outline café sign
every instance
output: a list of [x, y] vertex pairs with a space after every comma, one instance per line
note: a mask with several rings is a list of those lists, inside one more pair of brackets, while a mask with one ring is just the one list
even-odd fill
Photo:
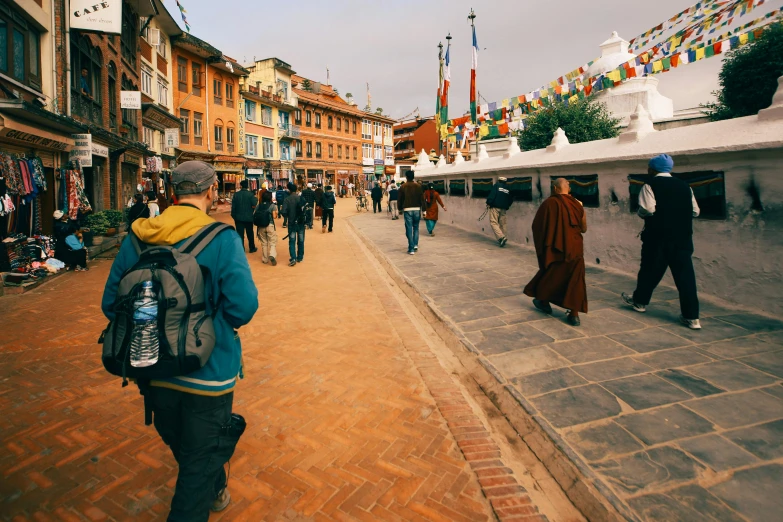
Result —
[[73, 29], [121, 35], [122, 31], [122, 0], [70, 0], [70, 27]]

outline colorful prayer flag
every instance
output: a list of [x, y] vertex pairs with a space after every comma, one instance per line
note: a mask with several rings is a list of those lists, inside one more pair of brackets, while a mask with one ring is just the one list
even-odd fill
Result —
[[472, 59], [470, 83], [470, 100], [471, 120], [475, 125], [476, 121], [476, 76], [478, 52], [478, 47], [475, 28], [473, 24], [472, 29]]
[[448, 123], [448, 94], [450, 82], [450, 41], [449, 39], [445, 57], [445, 65], [443, 75], [443, 87], [441, 95], [441, 102], [440, 106], [441, 118], [441, 122]]

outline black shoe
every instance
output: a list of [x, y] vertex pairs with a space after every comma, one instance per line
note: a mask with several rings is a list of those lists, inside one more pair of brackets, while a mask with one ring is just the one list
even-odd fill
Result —
[[270, 262], [272, 266], [276, 266], [277, 262], [275, 258], [276, 257], [270, 257]]
[[577, 316], [568, 315], [566, 321], [569, 325], [574, 326], [580, 326], [581, 324], [580, 318]]
[[296, 260], [297, 263], [301, 263], [303, 262], [303, 258], [299, 259]]
[[290, 260], [289, 265], [291, 267], [295, 266], [296, 264], [296, 260], [292, 260], [294, 259]]
[[533, 299], [533, 303], [536, 308], [541, 311], [547, 314], [551, 314], [554, 312], [553, 311], [550, 304], [546, 302], [537, 299]]
[[505, 237], [504, 237], [499, 240], [499, 246], [504, 248], [507, 242], [507, 238]]

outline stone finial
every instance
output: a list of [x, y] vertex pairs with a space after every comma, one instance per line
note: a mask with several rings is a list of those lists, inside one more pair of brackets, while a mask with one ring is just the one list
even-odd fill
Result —
[[758, 119], [762, 121], [777, 120], [783, 119], [783, 76], [778, 78], [778, 86], [775, 95], [773, 96], [772, 103], [768, 108], [759, 111], [758, 115]]
[[504, 159], [508, 159], [512, 157], [521, 152], [518, 142], [516, 138], [512, 137], [510, 141], [507, 149], [503, 156]]
[[443, 154], [441, 154], [436, 165], [437, 168], [440, 168], [446, 166], [447, 163]]
[[555, 152], [562, 149], [570, 144], [564, 131], [559, 127], [555, 132], [551, 143], [546, 149], [547, 152]]
[[428, 155], [424, 149], [422, 149], [417, 161], [416, 165], [415, 165], [417, 169], [423, 168], [427, 168], [432, 166]]
[[635, 112], [631, 115], [629, 124], [625, 131], [622, 132], [619, 138], [619, 143], [638, 141], [648, 134], [656, 131], [649, 113], [641, 104], [638, 104]]
[[461, 151], [458, 150], [453, 162], [453, 165], [464, 163], [465, 160], [463, 155], [462, 155]]
[[484, 160], [489, 158], [488, 151], [487, 153], [486, 145], [482, 144], [480, 144], [478, 149], [478, 153], [474, 161], [477, 162]]

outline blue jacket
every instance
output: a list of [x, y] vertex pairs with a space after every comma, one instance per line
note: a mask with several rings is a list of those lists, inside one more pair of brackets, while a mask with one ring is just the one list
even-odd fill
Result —
[[[258, 294], [240, 238], [234, 230], [227, 230], [219, 234], [196, 258], [199, 264], [209, 269], [211, 276], [206, 282], [207, 297], [216, 296], [211, 301], [219, 303], [219, 311], [215, 318], [216, 346], [204, 367], [188, 375], [150, 382], [154, 386], [164, 387], [201, 395], [222, 395], [232, 391], [242, 368], [242, 349], [237, 329], [249, 323], [258, 308]], [[133, 231], [143, 242], [155, 244], [172, 244], [165, 240], [178, 239], [173, 245], [180, 246], [192, 233], [180, 239], [176, 233], [186, 226], [202, 220], [213, 221], [201, 211], [187, 207], [176, 206], [167, 208], [159, 217], [137, 220], [133, 226]], [[130, 240], [126, 237], [113, 264], [106, 284], [102, 301], [102, 309], [105, 316], [111, 320], [115, 317], [112, 309], [121, 275], [138, 261], [138, 256]]]

